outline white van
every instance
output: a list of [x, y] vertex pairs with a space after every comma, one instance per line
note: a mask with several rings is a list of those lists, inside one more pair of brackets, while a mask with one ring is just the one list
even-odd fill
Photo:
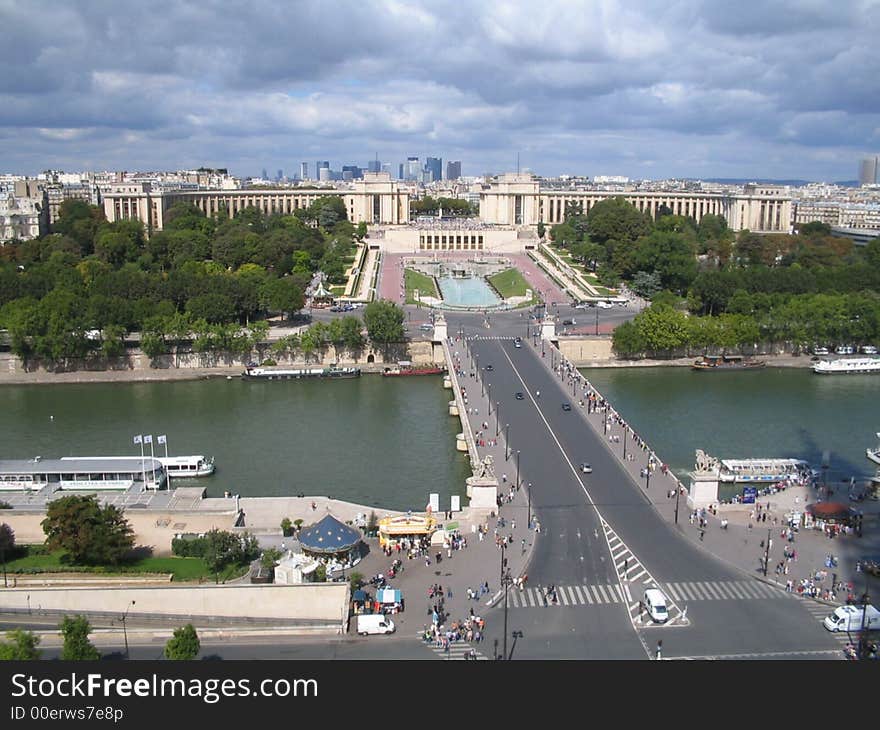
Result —
[[393, 621], [382, 614], [359, 614], [357, 617], [357, 633], [363, 636], [371, 634], [392, 634], [395, 630], [395, 626]]
[[666, 599], [663, 593], [657, 589], [646, 589], [644, 596], [644, 603], [648, 613], [652, 620], [656, 623], [664, 623], [668, 620], [669, 616], [666, 603]]
[[[835, 632], [841, 631], [854, 632], [862, 630], [863, 610], [862, 606], [846, 605], [838, 608], [830, 615], [824, 619], [823, 624], [828, 631]], [[869, 604], [865, 609], [867, 613], [864, 619], [864, 627], [867, 631], [880, 629], [880, 611]]]

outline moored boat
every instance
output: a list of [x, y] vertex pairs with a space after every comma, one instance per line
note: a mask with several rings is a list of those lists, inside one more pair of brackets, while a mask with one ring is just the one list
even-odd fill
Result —
[[169, 477], [185, 478], [210, 476], [215, 472], [214, 458], [201, 455], [184, 455], [186, 456], [156, 457], [165, 467]]
[[424, 366], [414, 367], [411, 361], [399, 361], [396, 366], [384, 368], [382, 375], [391, 377], [396, 376], [433, 375], [444, 373], [444, 368], [437, 366]]
[[[866, 456], [868, 459], [876, 464], [880, 465], [880, 443], [876, 448], [870, 448], [866, 449]], [[880, 431], [876, 434], [879, 440], [880, 438]]]
[[857, 374], [880, 373], [880, 357], [858, 357], [854, 358], [839, 358], [831, 360], [821, 360], [813, 365], [813, 372], [819, 374]]
[[348, 367], [307, 368], [299, 369], [248, 366], [242, 375], [243, 378], [250, 379], [280, 380], [287, 379], [318, 378], [325, 378], [334, 379], [359, 377], [361, 373], [360, 368]]
[[757, 369], [765, 367], [766, 362], [762, 360], [754, 360], [738, 355], [704, 355], [695, 361], [692, 365], [692, 369], [700, 371], [717, 370], [748, 370]]

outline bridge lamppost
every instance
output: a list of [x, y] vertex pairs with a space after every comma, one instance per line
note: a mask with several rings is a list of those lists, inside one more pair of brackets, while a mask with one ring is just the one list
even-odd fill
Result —
[[516, 484], [517, 490], [519, 487], [520, 463], [520, 450], [516, 450]]
[[595, 335], [598, 336], [599, 334], [599, 308], [597, 303], [596, 307], [595, 328]]
[[496, 416], [496, 425], [495, 434], [496, 440], [500, 433], [500, 402], [496, 404], [495, 414]]
[[128, 612], [131, 606], [135, 605], [136, 601], [131, 599], [131, 602], [127, 605], [124, 613], [121, 618], [123, 629], [124, 637], [125, 653], [125, 657], [128, 661], [129, 657], [129, 647], [127, 639], [126, 621]]
[[489, 383], [488, 385], [487, 383], [488, 397], [488, 415], [490, 415], [491, 417], [492, 412], [491, 389], [491, 383]]
[[531, 500], [532, 484], [530, 481], [527, 486], [527, 496], [528, 500], [527, 515], [527, 529], [531, 529], [532, 523], [531, 504]]
[[623, 458], [625, 462], [627, 455], [627, 448], [628, 430], [629, 430], [628, 426], [624, 426], [624, 430], [623, 453]]
[[509, 457], [509, 431], [510, 425], [509, 423], [505, 425], [505, 462], [507, 462]]
[[679, 499], [681, 491], [681, 485], [676, 481], [675, 487], [676, 493], [676, 497], [674, 517], [674, 524], [676, 525], [678, 524], [679, 504]]
[[650, 477], [651, 472], [650, 468], [650, 464], [646, 465], [645, 469], [646, 489], [646, 491], [649, 487]]
[[860, 660], [868, 658], [868, 640], [865, 628], [867, 609], [870, 602], [870, 598], [868, 590], [867, 573], [865, 575], [865, 591], [861, 598], [860, 602], [862, 607], [862, 613], [861, 626], [859, 638], [858, 657]]

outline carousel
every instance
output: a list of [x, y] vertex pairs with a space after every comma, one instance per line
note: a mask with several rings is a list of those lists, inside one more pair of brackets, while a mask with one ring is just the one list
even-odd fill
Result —
[[334, 304], [335, 299], [332, 293], [324, 287], [323, 281], [319, 281], [316, 291], [312, 295], [311, 302], [311, 306], [318, 308], [327, 308]]
[[328, 573], [354, 566], [361, 560], [361, 535], [360, 531], [345, 524], [333, 516], [328, 514], [318, 522], [303, 529], [298, 538], [303, 554], [325, 563]]
[[391, 516], [381, 519], [378, 524], [379, 542], [383, 549], [395, 548], [399, 543], [405, 549], [427, 543], [437, 528], [437, 521], [429, 512], [423, 515], [408, 513], [403, 515]]

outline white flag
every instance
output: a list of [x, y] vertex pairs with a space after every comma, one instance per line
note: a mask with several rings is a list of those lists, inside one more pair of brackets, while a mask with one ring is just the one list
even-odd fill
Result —
[[160, 435], [158, 436], [157, 437], [157, 443], [160, 444], [165, 444], [167, 443], [166, 438], [167, 440], [167, 435]]
[[143, 440], [144, 444], [152, 444], [152, 435], [145, 435]]
[[137, 445], [137, 444], [141, 444], [143, 443], [143, 439], [142, 435], [137, 435], [133, 437], [133, 443]]

